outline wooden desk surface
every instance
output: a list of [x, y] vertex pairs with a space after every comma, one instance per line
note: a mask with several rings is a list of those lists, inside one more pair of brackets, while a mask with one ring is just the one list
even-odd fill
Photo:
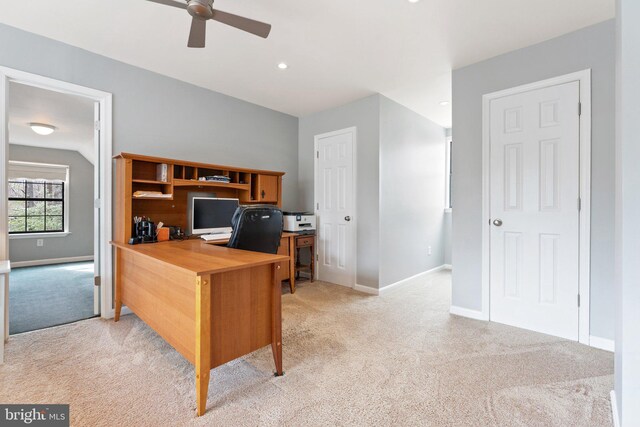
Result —
[[288, 261], [289, 256], [269, 254], [228, 248], [209, 244], [198, 238], [189, 240], [130, 245], [125, 243], [111, 242], [115, 246], [125, 251], [129, 251], [161, 261], [196, 275], [202, 275], [218, 273], [256, 266], [270, 264], [274, 262]]

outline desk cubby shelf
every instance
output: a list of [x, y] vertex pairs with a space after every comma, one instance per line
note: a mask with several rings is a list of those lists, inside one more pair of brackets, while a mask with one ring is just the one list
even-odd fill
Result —
[[[125, 243], [131, 237], [133, 216], [152, 218], [156, 222], [161, 221], [168, 225], [179, 226], [187, 230], [187, 210], [188, 196], [190, 192], [211, 193], [218, 197], [238, 198], [242, 204], [271, 204], [282, 205], [282, 172], [225, 166], [126, 153], [115, 156], [117, 173], [116, 190], [116, 219], [114, 240]], [[172, 197], [133, 197], [135, 191], [157, 191]], [[200, 181], [199, 178], [215, 175], [226, 176], [230, 182], [208, 181]], [[158, 180], [158, 165], [167, 165], [167, 182]]]
[[170, 184], [169, 182], [153, 180], [131, 179], [133, 183], [152, 184], [158, 184], [165, 185]]
[[180, 179], [174, 179], [173, 185], [180, 187], [190, 186], [207, 187], [211, 187], [230, 188], [245, 191], [250, 191], [251, 187], [250, 184], [230, 183], [211, 181], [188, 180]]

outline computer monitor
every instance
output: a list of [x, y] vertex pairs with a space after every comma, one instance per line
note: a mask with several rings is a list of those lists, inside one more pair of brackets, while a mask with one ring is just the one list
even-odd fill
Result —
[[232, 229], [231, 220], [239, 204], [239, 199], [193, 197], [192, 202], [192, 216], [191, 221], [192, 234], [202, 234], [231, 233]]

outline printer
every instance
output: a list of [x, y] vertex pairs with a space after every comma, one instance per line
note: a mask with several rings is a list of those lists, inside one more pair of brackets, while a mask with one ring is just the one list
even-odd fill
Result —
[[316, 227], [316, 217], [315, 215], [303, 212], [283, 212], [284, 226], [284, 231], [305, 234], [314, 234]]

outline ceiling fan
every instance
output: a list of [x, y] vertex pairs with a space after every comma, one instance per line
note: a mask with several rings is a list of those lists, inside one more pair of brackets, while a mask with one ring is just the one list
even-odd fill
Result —
[[188, 42], [188, 47], [193, 48], [205, 48], [206, 21], [211, 19], [267, 39], [271, 29], [271, 25], [247, 18], [221, 11], [213, 8], [213, 0], [187, 0], [184, 2], [173, 0], [148, 0], [150, 1], [187, 10], [192, 17], [191, 27]]

